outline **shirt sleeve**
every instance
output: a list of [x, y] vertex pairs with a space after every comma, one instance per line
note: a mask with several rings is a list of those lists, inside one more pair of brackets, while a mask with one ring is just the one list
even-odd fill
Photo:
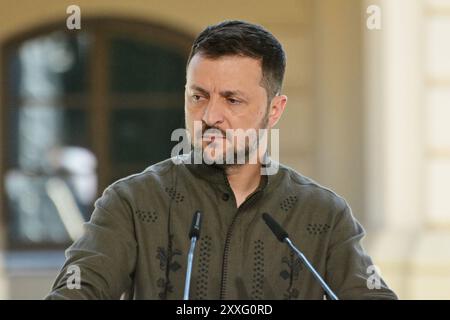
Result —
[[[131, 207], [128, 201], [119, 195], [119, 191], [110, 186], [96, 202], [90, 221], [84, 224], [84, 234], [66, 250], [66, 261], [55, 281], [50, 293], [44, 298], [49, 300], [58, 299], [117, 299], [132, 286], [132, 277], [135, 267], [137, 246], [134, 234], [134, 227]], [[74, 277], [79, 276], [78, 286]]]
[[396, 295], [387, 285], [377, 272], [377, 268], [373, 263], [371, 258], [367, 255], [362, 246], [361, 241], [365, 234], [364, 229], [354, 217], [349, 206], [347, 204], [337, 217], [332, 236], [327, 258], [326, 277], [327, 281], [339, 299], [397, 299]]

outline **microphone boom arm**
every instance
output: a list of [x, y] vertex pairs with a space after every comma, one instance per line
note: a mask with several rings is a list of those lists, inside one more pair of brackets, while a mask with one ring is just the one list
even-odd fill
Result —
[[313, 275], [318, 282], [324, 290], [332, 300], [339, 300], [338, 298], [330, 288], [311, 264], [302, 252], [292, 243], [287, 232], [282, 228], [280, 224], [276, 221], [267, 213], [263, 213], [262, 217], [266, 224], [278, 240], [287, 244], [296, 254], [302, 262]]
[[183, 300], [189, 300], [190, 283], [192, 272], [192, 268], [196, 243], [200, 236], [200, 230], [201, 226], [202, 216], [201, 212], [197, 210], [193, 216], [191, 227], [189, 233], [190, 243], [190, 248], [188, 253], [187, 266], [184, 291]]
[[337, 296], [335, 294], [329, 287], [304, 255], [300, 250], [295, 247], [289, 238], [284, 238], [284, 242], [288, 244], [291, 249], [296, 253], [299, 258], [308, 269], [313, 275], [319, 283], [324, 290], [332, 300], [339, 300]]
[[185, 300], [189, 300], [190, 281], [191, 279], [192, 269], [194, 254], [197, 238], [195, 236], [191, 238], [191, 243], [188, 255], [188, 259], [186, 275], [185, 282], [184, 296], [183, 299]]

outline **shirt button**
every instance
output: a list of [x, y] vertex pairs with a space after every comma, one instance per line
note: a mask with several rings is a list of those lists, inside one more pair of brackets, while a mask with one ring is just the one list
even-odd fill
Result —
[[230, 197], [231, 196], [227, 193], [225, 193], [222, 195], [222, 198], [224, 201], [228, 201]]

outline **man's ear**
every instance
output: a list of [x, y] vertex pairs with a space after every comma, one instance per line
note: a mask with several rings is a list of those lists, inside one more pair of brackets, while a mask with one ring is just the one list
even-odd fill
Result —
[[272, 99], [271, 104], [269, 110], [269, 116], [268, 127], [270, 128], [274, 127], [280, 118], [286, 106], [287, 102], [288, 99], [286, 95], [277, 95]]

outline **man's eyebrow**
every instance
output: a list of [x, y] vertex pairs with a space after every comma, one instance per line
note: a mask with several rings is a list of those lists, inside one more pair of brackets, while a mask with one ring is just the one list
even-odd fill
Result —
[[[243, 92], [239, 90], [224, 90], [226, 91], [221, 91], [220, 94], [223, 97], [227, 98], [231, 97], [240, 96], [244, 98], [244, 99], [248, 99], [247, 95]], [[209, 96], [209, 92], [205, 89], [197, 85], [192, 85], [188, 87], [192, 90], [193, 90], [197, 91], [205, 95]]]
[[220, 92], [220, 95], [226, 98], [231, 97], [240, 96], [244, 98], [244, 99], [248, 99], [245, 93], [239, 90], [228, 90]]
[[205, 95], [209, 96], [209, 92], [205, 89], [197, 85], [192, 85], [189, 87], [192, 91], [193, 90], [200, 92]]

